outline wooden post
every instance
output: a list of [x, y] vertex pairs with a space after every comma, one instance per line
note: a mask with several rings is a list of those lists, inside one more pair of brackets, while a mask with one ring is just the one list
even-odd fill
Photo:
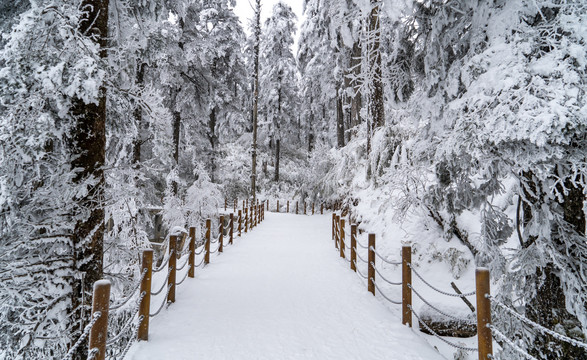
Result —
[[244, 233], [247, 233], [248, 229], [248, 210], [246, 207], [244, 210]]
[[341, 217], [340, 222], [340, 257], [345, 258], [345, 219], [342, 219]]
[[303, 203], [304, 215], [307, 215], [306, 206], [306, 202], [304, 201]]
[[484, 360], [489, 358], [493, 355], [492, 348], [492, 338], [491, 329], [487, 326], [491, 324], [491, 305], [490, 300], [485, 296], [490, 294], [490, 273], [488, 269], [484, 268], [476, 268], [476, 289], [477, 311], [478, 352], [480, 360]]
[[227, 198], [225, 198], [225, 204], [224, 202], [225, 207], [224, 209], [226, 212], [227, 208]]
[[258, 215], [257, 206], [255, 205], [252, 206], [253, 214], [253, 226], [256, 227], [258, 223]]
[[222, 214], [219, 219], [219, 228], [220, 226], [219, 235], [219, 247], [218, 252], [223, 252], [223, 247], [224, 229], [224, 217]]
[[177, 256], [176, 252], [177, 244], [177, 236], [170, 236], [169, 241], [169, 256], [170, 256], [168, 264], [169, 277], [168, 284], [170, 287], [167, 298], [167, 302], [175, 302], [176, 275]]
[[238, 210], [238, 236], [240, 237], [242, 235], [241, 230], [242, 232], [242, 210]]
[[104, 360], [106, 355], [106, 347], [108, 331], [108, 316], [110, 295], [111, 283], [107, 280], [99, 280], [94, 283], [92, 303], [92, 320], [97, 312], [101, 313], [99, 317], [91, 328], [89, 336], [89, 352], [93, 349], [97, 349], [97, 352], [93, 359], [100, 360]]
[[279, 213], [279, 200], [277, 200], [276, 207], [276, 212]]
[[334, 213], [332, 213], [332, 238], [334, 241], [335, 237], [335, 233], [336, 223], [335, 225], [336, 219], [336, 214]]
[[351, 266], [351, 270], [352, 270], [356, 272], [356, 241], [357, 225], [352, 223], [351, 228]]
[[289, 213], [289, 199], [287, 202], [287, 211], [285, 212]]
[[296, 201], [296, 209], [295, 213], [297, 216], [298, 212], [298, 201]]
[[375, 234], [369, 234], [368, 239], [368, 291], [375, 295]]
[[321, 215], [323, 215], [324, 205], [325, 204], [321, 203], [320, 210]]
[[209, 264], [210, 262], [210, 250], [211, 230], [211, 219], [207, 219], [206, 222], [206, 234], [205, 251], [204, 264]]
[[335, 220], [335, 248], [338, 249], [339, 249], [338, 242], [339, 244], [339, 217], [340, 216], [336, 215]]
[[190, 227], [189, 230], [190, 243], [189, 244], [189, 256], [188, 263], [189, 261], [188, 277], [193, 278], [194, 278], [195, 274], [195, 248], [196, 228], [194, 227]]
[[245, 200], [242, 200], [242, 209], [245, 209]]
[[402, 324], [406, 324], [410, 327], [412, 327], [412, 314], [411, 310], [412, 302], [412, 295], [411, 286], [412, 282], [411, 265], [411, 246], [405, 244], [402, 248]]
[[312, 215], [316, 214], [315, 213], [314, 208], [315, 210], [315, 205], [316, 204], [312, 203]]
[[141, 277], [146, 269], [146, 273], [143, 278], [141, 284], [139, 296], [143, 296], [140, 304], [139, 313], [139, 319], [142, 315], [142, 319], [139, 326], [137, 337], [138, 340], [148, 341], [149, 322], [150, 316], [149, 317], [151, 291], [152, 273], [153, 249], [143, 250], [142, 256], [141, 271]]
[[233, 244], [234, 226], [234, 214], [232, 213], [230, 213], [230, 231], [229, 244]]
[[233, 212], [236, 212], [237, 206], [237, 199], [234, 199]]

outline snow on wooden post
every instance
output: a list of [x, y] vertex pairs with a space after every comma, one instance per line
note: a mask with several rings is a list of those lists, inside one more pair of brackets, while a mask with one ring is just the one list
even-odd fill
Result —
[[490, 273], [488, 269], [484, 268], [476, 268], [476, 289], [477, 311], [478, 352], [480, 359], [488, 359], [493, 355], [492, 348], [492, 338], [491, 329], [488, 327], [491, 323], [491, 306], [489, 298], [486, 296], [490, 294]]
[[412, 327], [412, 313], [411, 309], [412, 303], [412, 295], [411, 286], [412, 282], [411, 265], [411, 245], [403, 245], [402, 248], [402, 324], [406, 324], [410, 327]]
[[289, 213], [289, 205], [290, 201], [288, 199], [287, 203], [287, 207], [286, 212]]
[[141, 283], [139, 296], [142, 296], [139, 311], [139, 319], [142, 317], [139, 327], [137, 337], [138, 340], [148, 341], [150, 301], [151, 293], [152, 271], [153, 253], [153, 249], [143, 250], [142, 256], [141, 269], [141, 275], [146, 271]]
[[195, 274], [195, 246], [196, 228], [194, 227], [190, 227], [189, 230], [189, 236], [190, 240], [189, 247], [189, 258], [188, 260], [189, 264], [188, 273], [188, 277], [193, 278], [194, 278]]
[[210, 250], [211, 230], [211, 219], [207, 219], [206, 222], [206, 236], [205, 249], [205, 253], [204, 264], [209, 264], [210, 262]]
[[335, 228], [336, 214], [334, 213], [332, 213], [332, 238], [334, 241], [335, 237]]
[[222, 214], [219, 219], [219, 247], [218, 251], [221, 252], [223, 252], [223, 247], [224, 229], [224, 217]]
[[243, 234], [241, 234], [242, 228], [242, 210], [238, 210], [238, 235], [239, 237]]
[[356, 241], [357, 225], [352, 223], [351, 228], [351, 257], [351, 261], [350, 265], [352, 270], [356, 272]]
[[368, 237], [368, 291], [375, 295], [375, 234], [370, 233]]
[[244, 208], [244, 232], [247, 233], [248, 229], [248, 209], [246, 208]]
[[170, 288], [167, 297], [167, 302], [175, 302], [176, 275], [177, 253], [176, 255], [177, 241], [177, 236], [172, 235], [169, 239], [169, 257], [170, 255], [168, 266], [169, 276], [168, 285]]
[[345, 258], [345, 221], [344, 219], [340, 219], [340, 257]]
[[232, 213], [231, 212], [229, 216], [230, 220], [230, 229], [229, 244], [233, 244], [234, 225], [234, 214]]
[[94, 283], [92, 303], [92, 319], [100, 313], [99, 317], [91, 328], [89, 336], [89, 351], [97, 351], [93, 359], [100, 360], [104, 360], [106, 353], [106, 347], [108, 331], [108, 317], [111, 283], [107, 280], [99, 280]]
[[316, 204], [312, 203], [312, 215], [316, 214], [315, 213], [315, 205]]

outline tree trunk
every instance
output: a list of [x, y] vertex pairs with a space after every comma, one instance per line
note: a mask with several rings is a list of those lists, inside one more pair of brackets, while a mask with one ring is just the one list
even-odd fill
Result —
[[[103, 168], [105, 163], [106, 127], [106, 91], [103, 87], [97, 103], [86, 103], [81, 99], [73, 99], [72, 114], [75, 120], [72, 132], [71, 144], [72, 153], [78, 156], [71, 162], [72, 169], [79, 169], [73, 181], [81, 186], [87, 187], [88, 191], [83, 197], [74, 199], [79, 204], [79, 212], [73, 216], [78, 217], [72, 235], [75, 279], [72, 279], [72, 308], [70, 320], [76, 331], [81, 331], [88, 322], [90, 314], [93, 283], [101, 279], [103, 275], [103, 250], [104, 216], [103, 202], [105, 182]], [[107, 54], [106, 50], [108, 30], [108, 0], [84, 0], [81, 6], [85, 10], [79, 22], [79, 33], [85, 34], [100, 46], [100, 58], [106, 58]], [[86, 359], [87, 347], [83, 344], [78, 349], [73, 359]], [[83, 185], [89, 179], [93, 184]], [[79, 336], [81, 332], [77, 332], [73, 337]]]
[[[360, 87], [355, 81], [355, 83], [351, 82], [351, 86], [353, 87], [353, 95], [351, 99], [351, 127], [359, 125], [362, 121], [360, 114], [360, 112], [362, 105], [362, 100], [361, 96]], [[351, 59], [350, 64], [355, 78], [359, 78], [361, 71], [361, 47], [359, 42], [355, 42], [353, 47]]]
[[[133, 142], [133, 148], [132, 163], [136, 169], [140, 166], [141, 154], [141, 149], [143, 142], [141, 138], [142, 122], [143, 118], [142, 115], [142, 111], [141, 107], [135, 104], [134, 116], [136, 124], [137, 129], [137, 133], [136, 137]], [[142, 63], [138, 66], [137, 73], [137, 84], [142, 85], [144, 81], [144, 75], [146, 64]]]
[[211, 148], [210, 161], [210, 178], [212, 182], [215, 182], [216, 164], [216, 153], [217, 137], [215, 131], [217, 121], [216, 112], [216, 107], [213, 107], [210, 112], [209, 119], [209, 132], [208, 137], [210, 144]]
[[336, 102], [336, 108], [337, 130], [337, 144], [338, 148], [342, 148], [345, 144], [344, 133], [344, 122], [343, 105], [342, 96], [340, 95], [340, 91], [337, 91]]
[[[369, 52], [369, 73], [372, 78], [372, 87], [369, 96], [369, 111], [373, 128], [384, 126], [384, 112], [382, 74], [380, 43], [381, 32], [380, 27], [379, 6], [375, 6], [372, 10], [370, 18], [369, 28], [370, 46], [368, 50]], [[372, 5], [378, 2], [376, 0], [371, 0]]]
[[279, 170], [280, 150], [280, 139], [277, 139], [276, 141], [275, 154], [275, 170], [274, 181], [277, 182], [279, 181]]
[[256, 0], [255, 15], [255, 28], [254, 61], [255, 65], [254, 74], [254, 88], [253, 111], [253, 132], [252, 155], [251, 182], [251, 192], [253, 203], [256, 203], [256, 180], [257, 146], [257, 135], [258, 113], [259, 87], [259, 62], [261, 27], [260, 21], [261, 12], [261, 7], [260, 0]]
[[[181, 113], [178, 111], [173, 111], [173, 149], [173, 153], [174, 165], [176, 169], [178, 169], [179, 163], [179, 153], [180, 137], [181, 117]], [[176, 181], [173, 181], [172, 187], [174, 195], [178, 195], [178, 185]]]

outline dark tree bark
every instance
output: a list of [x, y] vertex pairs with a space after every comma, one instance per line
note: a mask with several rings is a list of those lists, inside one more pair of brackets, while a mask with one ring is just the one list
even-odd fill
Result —
[[276, 143], [275, 152], [275, 168], [274, 181], [277, 182], [279, 181], [279, 171], [280, 151], [280, 141], [278, 138], [275, 143]]
[[[141, 106], [135, 105], [134, 116], [136, 122], [137, 130], [137, 135], [133, 142], [133, 148], [132, 163], [136, 169], [140, 166], [141, 154], [141, 149], [143, 142], [141, 138], [141, 131], [143, 124], [143, 119]], [[144, 81], [144, 76], [146, 64], [142, 63], [138, 66], [137, 73], [137, 84], [142, 85]]]
[[212, 107], [209, 117], [209, 132], [208, 137], [210, 144], [211, 148], [210, 163], [210, 177], [212, 182], [215, 182], [216, 162], [216, 146], [218, 139], [215, 132], [216, 125], [217, 121], [216, 112], [216, 107]]
[[340, 148], [344, 147], [345, 143], [344, 134], [344, 123], [343, 102], [341, 94], [340, 96], [340, 91], [337, 91], [337, 95], [335, 100], [336, 102], [336, 106], [337, 140], [337, 146]]
[[[75, 119], [70, 144], [72, 152], [76, 156], [71, 165], [77, 172], [73, 181], [81, 186], [88, 186], [87, 194], [83, 197], [74, 199], [79, 207], [77, 219], [72, 236], [74, 265], [74, 272], [81, 276], [72, 279], [72, 315], [70, 319], [72, 326], [76, 327], [75, 332], [83, 329], [89, 320], [93, 287], [93, 283], [101, 279], [103, 275], [103, 256], [104, 210], [102, 206], [104, 197], [104, 173], [106, 134], [105, 128], [106, 120], [106, 91], [103, 87], [97, 103], [86, 103], [81, 99], [74, 99], [71, 113]], [[79, 26], [79, 32], [90, 38], [100, 46], [100, 57], [106, 58], [107, 54], [106, 50], [108, 30], [108, 8], [109, 0], [86, 0], [82, 2], [83, 15], [80, 19]], [[73, 358], [77, 359], [85, 359], [88, 347], [81, 346]], [[83, 183], [89, 180], [94, 182], [91, 187]], [[78, 331], [73, 337], [80, 336]]]
[[[384, 117], [383, 88], [382, 79], [382, 73], [380, 43], [381, 30], [380, 27], [379, 6], [375, 6], [371, 13], [369, 27], [369, 35], [372, 39], [368, 50], [370, 54], [369, 57], [369, 61], [370, 73], [372, 77], [372, 88], [369, 95], [369, 111], [372, 118], [372, 128], [375, 128], [383, 126], [385, 122]], [[376, 0], [371, 0], [372, 5], [378, 2]]]
[[260, 19], [261, 13], [261, 0], [256, 0], [255, 13], [255, 23], [254, 66], [254, 86], [253, 109], [253, 132], [252, 155], [251, 192], [253, 203], [256, 201], [256, 187], [257, 143], [258, 104], [259, 96], [259, 62], [261, 27]]

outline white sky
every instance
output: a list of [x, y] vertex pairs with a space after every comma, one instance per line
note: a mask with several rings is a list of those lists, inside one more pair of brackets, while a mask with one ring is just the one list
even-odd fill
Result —
[[[297, 44], [299, 29], [302, 19], [302, 14], [303, 0], [261, 0], [261, 18], [262, 24], [270, 16], [274, 4], [280, 1], [292, 7], [298, 18], [297, 21], [297, 34], [295, 35], [294, 54], [295, 55], [297, 48]], [[249, 34], [248, 22], [253, 16], [253, 6], [254, 0], [236, 0], [236, 5], [234, 9], [235, 13], [240, 19], [244, 29]]]

